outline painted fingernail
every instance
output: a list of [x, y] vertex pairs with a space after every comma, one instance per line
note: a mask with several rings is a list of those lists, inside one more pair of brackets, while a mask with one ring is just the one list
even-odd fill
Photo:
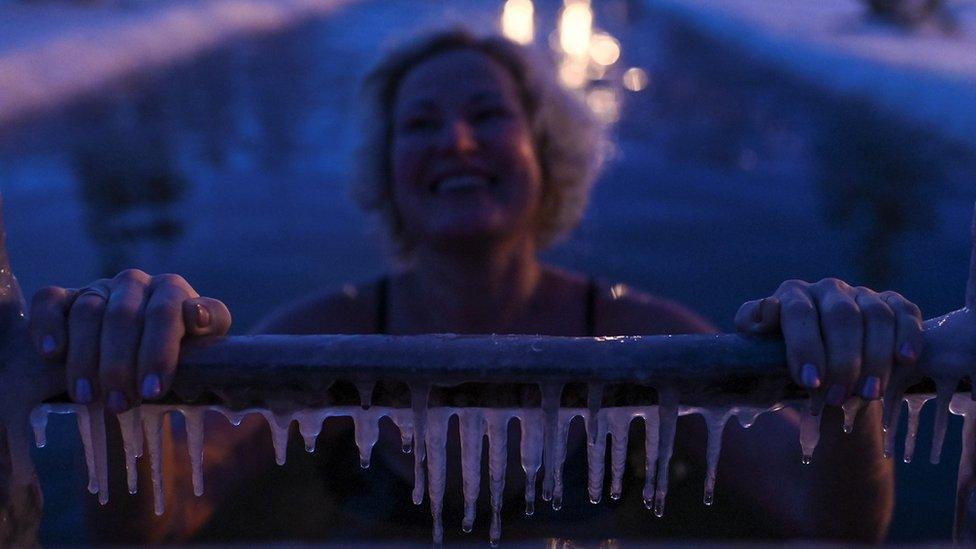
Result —
[[865, 379], [861, 392], [862, 398], [866, 400], [877, 400], [880, 396], [880, 379], [876, 376], [870, 376]]
[[801, 381], [804, 387], [814, 389], [820, 386], [821, 382], [817, 368], [813, 363], [806, 363], [801, 368]]
[[208, 310], [201, 304], [197, 302], [196, 307], [197, 326], [203, 328], [209, 326], [211, 321], [211, 316]]
[[916, 357], [916, 352], [913, 345], [908, 342], [902, 344], [899, 350], [900, 355], [904, 358], [910, 360], [914, 360]]
[[42, 336], [41, 343], [41, 350], [44, 355], [51, 355], [55, 352], [56, 348], [56, 342], [53, 336], [49, 334]]
[[106, 404], [106, 409], [112, 413], [121, 413], [128, 409], [128, 404], [126, 399], [122, 392], [114, 390], [109, 393]]
[[75, 401], [81, 404], [88, 404], [92, 402], [93, 398], [91, 383], [87, 378], [77, 378], [75, 384]]
[[143, 398], [150, 399], [158, 397], [161, 392], [161, 385], [159, 376], [155, 374], [148, 374], [143, 380], [141, 388], [141, 395]]
[[835, 406], [842, 405], [847, 395], [847, 389], [842, 385], [832, 385], [828, 391], [826, 397], [826, 403]]

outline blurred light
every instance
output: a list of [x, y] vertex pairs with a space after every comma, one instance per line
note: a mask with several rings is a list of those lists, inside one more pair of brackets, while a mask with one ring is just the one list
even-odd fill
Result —
[[592, 41], [590, 49], [590, 55], [594, 62], [603, 66], [608, 66], [612, 65], [619, 59], [621, 51], [619, 42], [607, 33], [597, 33], [592, 36]]
[[570, 58], [566, 58], [561, 63], [559, 69], [559, 76], [564, 85], [573, 89], [579, 89], [585, 86], [588, 80], [587, 69], [587, 63], [578, 61]]
[[531, 0], [507, 0], [504, 6], [502, 16], [502, 31], [505, 36], [513, 41], [523, 45], [531, 43], [534, 38], [534, 7]]
[[607, 87], [597, 87], [588, 91], [586, 95], [586, 103], [600, 121], [609, 124], [616, 122], [619, 118], [619, 102], [617, 94], [614, 89]]
[[588, 0], [565, 0], [565, 4], [559, 19], [559, 35], [561, 48], [569, 56], [579, 59], [588, 57], [592, 32], [593, 16]]
[[603, 79], [607, 72], [607, 67], [598, 64], [592, 63], [587, 65], [586, 73], [589, 80], [598, 80]]
[[630, 67], [624, 73], [622, 79], [624, 88], [633, 92], [638, 92], [646, 88], [649, 80], [647, 73], [643, 69], [636, 67]]

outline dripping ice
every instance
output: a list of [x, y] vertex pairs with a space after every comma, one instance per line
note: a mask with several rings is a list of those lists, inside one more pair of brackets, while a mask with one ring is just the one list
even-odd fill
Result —
[[[409, 409], [371, 405], [372, 385], [360, 387], [361, 405], [305, 408], [286, 413], [257, 408], [231, 410], [222, 406], [144, 405], [118, 415], [123, 442], [128, 490], [135, 494], [138, 484], [136, 461], [146, 453], [150, 463], [155, 513], [164, 514], [162, 439], [168, 413], [183, 414], [194, 495], [204, 494], [204, 421], [208, 413], [218, 414], [237, 427], [250, 413], [263, 417], [268, 426], [277, 464], [285, 465], [291, 425], [295, 423], [308, 451], [312, 453], [329, 417], [351, 417], [362, 467], [369, 468], [381, 418], [388, 417], [399, 430], [404, 452], [412, 452], [415, 460], [414, 503], [429, 497], [432, 519], [432, 537], [437, 544], [444, 540], [443, 506], [448, 468], [446, 449], [448, 437], [458, 436], [461, 448], [461, 472], [464, 512], [459, 529], [470, 533], [479, 519], [476, 515], [478, 498], [487, 498], [490, 504], [489, 539], [496, 544], [502, 536], [501, 512], [509, 452], [516, 451], [527, 481], [524, 489], [525, 515], [535, 514], [537, 476], [543, 473], [542, 498], [559, 510], [564, 492], [562, 474], [571, 422], [580, 416], [587, 433], [587, 491], [590, 502], [599, 503], [607, 495], [613, 500], [622, 497], [631, 422], [640, 417], [645, 427], [645, 483], [641, 492], [646, 506], [657, 516], [663, 516], [668, 487], [668, 472], [679, 416], [697, 414], [704, 419], [707, 433], [706, 472], [702, 497], [705, 505], [713, 504], [723, 430], [733, 415], [743, 427], [750, 427], [761, 413], [783, 407], [688, 407], [680, 405], [678, 391], [661, 387], [657, 405], [603, 407], [595, 395], [602, 395], [603, 386], [592, 386], [586, 408], [561, 407], [562, 385], [542, 385], [542, 406], [521, 408], [427, 407], [427, 386], [413, 387], [414, 402]], [[108, 476], [105, 437], [105, 414], [100, 405], [42, 404], [29, 415], [38, 448], [46, 444], [45, 432], [49, 414], [76, 414], [88, 469], [88, 488], [104, 505], [108, 500]], [[912, 461], [921, 408], [936, 395], [899, 395], [885, 401], [885, 455], [894, 454], [894, 437], [903, 402], [908, 411], [904, 461]], [[976, 403], [940, 386], [939, 409], [966, 416], [965, 448], [976, 447]], [[820, 414], [810, 414], [810, 404], [796, 403], [800, 411], [800, 456], [809, 464], [820, 437]], [[844, 430], [850, 432], [862, 404], [858, 398], [844, 404]], [[519, 448], [508, 448], [508, 426], [516, 420], [521, 434]], [[931, 459], [937, 461], [945, 420], [938, 417]], [[960, 468], [960, 482], [973, 476], [972, 457], [964, 455]], [[482, 493], [482, 455], [486, 442], [488, 459], [487, 495]], [[604, 495], [607, 443], [610, 447], [610, 492]], [[456, 435], [448, 427], [456, 415], [458, 427]]]

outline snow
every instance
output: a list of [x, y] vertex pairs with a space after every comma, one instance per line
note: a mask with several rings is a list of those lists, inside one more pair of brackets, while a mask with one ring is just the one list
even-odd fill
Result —
[[823, 0], [816, 2], [794, 2], [779, 0], [645, 0], [650, 8], [663, 11], [706, 33], [745, 49], [748, 56], [771, 63], [813, 84], [843, 94], [863, 97], [896, 115], [940, 130], [950, 137], [972, 145], [976, 143], [976, 71], [976, 9], [972, 5], [959, 7], [953, 15], [957, 27], [952, 34], [929, 26], [910, 31], [869, 19], [865, 2], [857, 0]]
[[274, 31], [312, 16], [321, 16], [348, 4], [351, 0], [203, 0], [195, 1], [107, 4], [97, 6], [61, 4], [4, 6], [0, 13], [0, 126], [26, 114], [56, 106], [73, 97], [99, 90], [127, 73], [155, 68], [185, 60], [243, 34]]

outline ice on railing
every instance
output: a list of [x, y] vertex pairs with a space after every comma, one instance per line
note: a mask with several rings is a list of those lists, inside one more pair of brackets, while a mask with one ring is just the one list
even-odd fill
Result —
[[[639, 417], [645, 424], [645, 504], [657, 517], [663, 516], [668, 486], [668, 471], [679, 415], [701, 414], [707, 430], [706, 471], [703, 504], [712, 505], [724, 427], [733, 416], [748, 429], [762, 413], [782, 409], [784, 403], [768, 408], [727, 406], [701, 407], [681, 406], [677, 390], [659, 389], [658, 405], [600, 407], [600, 402], [590, 398], [586, 408], [560, 407], [561, 385], [542, 386], [542, 406], [510, 408], [427, 406], [428, 386], [413, 387], [414, 404], [409, 408], [371, 406], [364, 396], [362, 406], [336, 406], [300, 409], [287, 413], [258, 408], [232, 410], [220, 405], [144, 405], [119, 415], [129, 492], [137, 492], [136, 459], [146, 451], [150, 462], [156, 515], [164, 512], [162, 456], [162, 428], [164, 415], [176, 411], [184, 415], [194, 494], [204, 494], [203, 462], [204, 418], [208, 412], [222, 415], [235, 427], [249, 414], [260, 414], [269, 425], [277, 463], [284, 466], [290, 427], [296, 422], [307, 451], [314, 452], [326, 418], [351, 417], [362, 467], [369, 468], [372, 449], [378, 440], [380, 418], [387, 417], [399, 428], [404, 453], [413, 452], [415, 463], [414, 503], [422, 503], [425, 493], [430, 499], [434, 543], [442, 542], [444, 535], [442, 514], [448, 467], [446, 450], [451, 417], [457, 416], [464, 512], [460, 529], [470, 533], [476, 520], [476, 505], [482, 486], [482, 454], [485, 437], [488, 445], [489, 497], [491, 511], [489, 535], [493, 545], [501, 538], [501, 514], [508, 454], [508, 428], [513, 419], [518, 422], [521, 434], [518, 455], [526, 476], [525, 515], [534, 514], [537, 474], [544, 465], [543, 499], [559, 510], [563, 495], [562, 473], [570, 424], [579, 416], [587, 428], [588, 496], [596, 504], [604, 497], [606, 445], [610, 436], [610, 498], [619, 499], [622, 493], [630, 424]], [[45, 446], [48, 415], [74, 413], [77, 417], [88, 469], [88, 488], [104, 505], [109, 500], [104, 411], [101, 405], [41, 404], [30, 416], [38, 448]], [[936, 395], [914, 394], [885, 399], [885, 456], [894, 455], [894, 437], [903, 403], [908, 411], [904, 461], [912, 461], [921, 408]], [[940, 395], [948, 395], [944, 411], [965, 417], [964, 443], [959, 482], [970, 482], [976, 433], [976, 404], [966, 395], [953, 395], [949, 382], [937, 383]], [[800, 412], [800, 460], [809, 464], [820, 437], [820, 414], [813, 415], [808, 402], [792, 402]], [[864, 404], [858, 397], [844, 403], [844, 431], [852, 432], [856, 415]], [[941, 402], [936, 418], [936, 429], [944, 428], [946, 419]], [[933, 444], [932, 463], [939, 461], [938, 446]]]

